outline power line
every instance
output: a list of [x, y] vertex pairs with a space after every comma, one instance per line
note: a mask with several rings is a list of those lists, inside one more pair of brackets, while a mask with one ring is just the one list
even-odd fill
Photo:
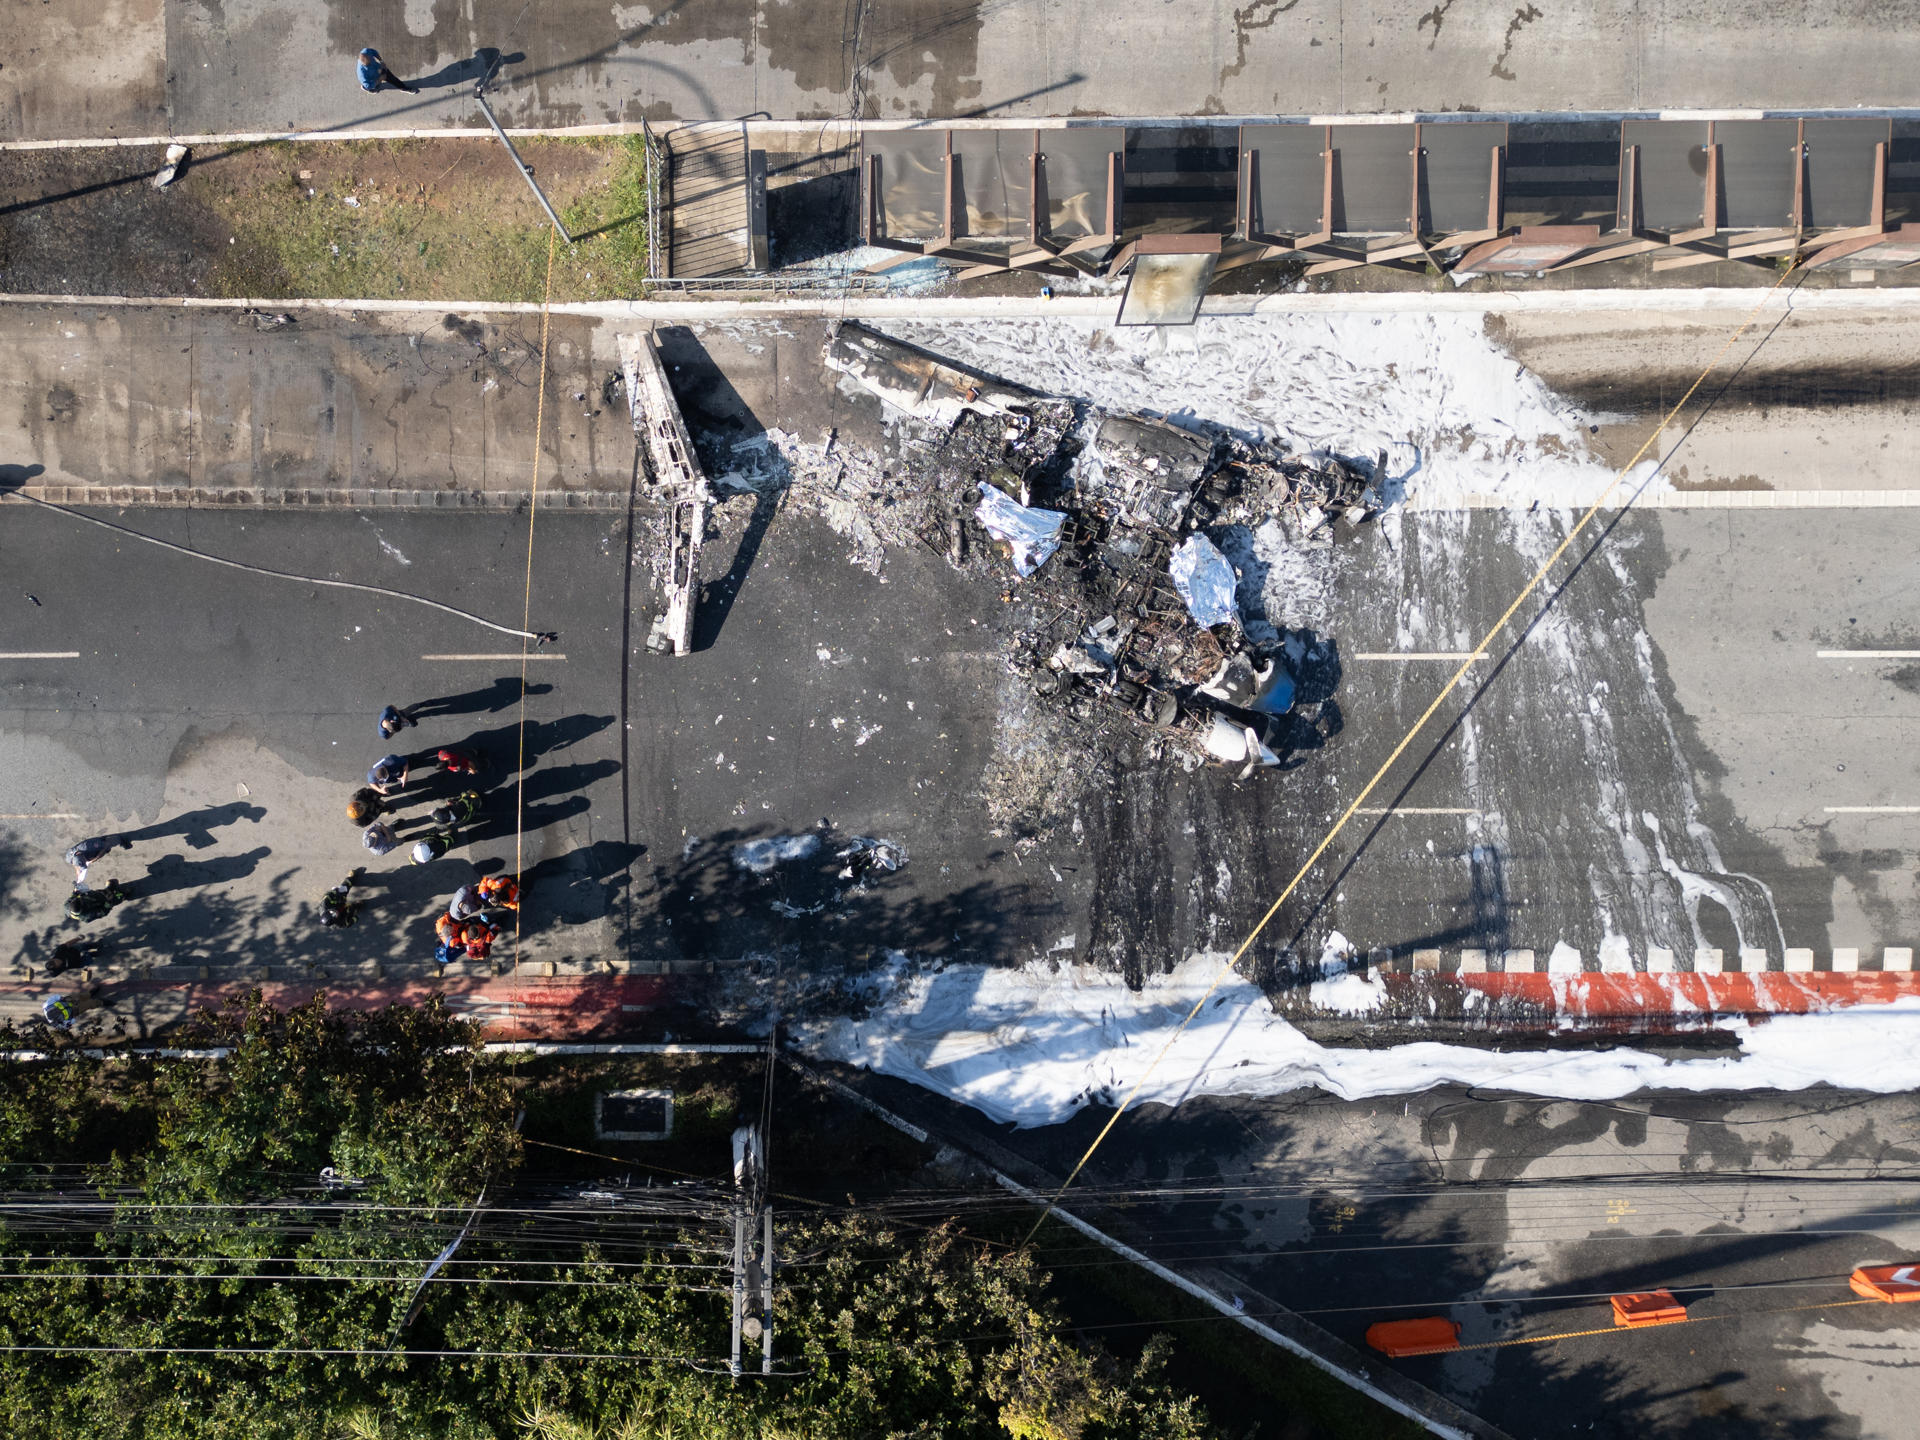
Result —
[[[417, 1266], [423, 1257], [326, 1256], [322, 1255], [263, 1256], [241, 1255], [143, 1255], [115, 1256], [104, 1254], [9, 1255], [0, 1250], [0, 1258], [19, 1264], [81, 1260], [107, 1262], [114, 1260], [181, 1263], [330, 1264]], [[571, 1265], [586, 1268], [618, 1270], [632, 1269], [725, 1270], [725, 1265], [688, 1265], [676, 1262], [590, 1260], [586, 1261], [502, 1258], [455, 1259], [449, 1265], [472, 1265], [556, 1268]], [[32, 1275], [61, 1275], [57, 1270], [27, 1271]]]
[[304, 584], [357, 591], [419, 604], [442, 611], [498, 632], [542, 644], [555, 637], [554, 633], [512, 629], [453, 606], [418, 595], [381, 586], [321, 577], [300, 575], [229, 559], [193, 549], [16, 491], [0, 492], [0, 499], [23, 501], [199, 560], [272, 578], [288, 579]]
[[295, 1357], [501, 1359], [515, 1360], [546, 1359], [665, 1363], [692, 1363], [703, 1357], [678, 1354], [650, 1354], [525, 1350], [379, 1349], [336, 1347], [202, 1347], [156, 1346], [0, 1345], [0, 1353], [141, 1355], [148, 1354], [262, 1358]]
[[[150, 1273], [104, 1272], [70, 1272], [40, 1270], [19, 1272], [0, 1272], [0, 1280], [235, 1282], [276, 1284], [282, 1282], [360, 1282], [391, 1284], [402, 1277], [391, 1275], [288, 1274]], [[615, 1279], [599, 1281], [558, 1278], [546, 1279], [513, 1277], [451, 1276], [436, 1275], [435, 1285], [500, 1285], [643, 1290], [673, 1290], [680, 1293], [731, 1293], [727, 1288], [684, 1284], [677, 1282], [645, 1282], [629, 1279]]]

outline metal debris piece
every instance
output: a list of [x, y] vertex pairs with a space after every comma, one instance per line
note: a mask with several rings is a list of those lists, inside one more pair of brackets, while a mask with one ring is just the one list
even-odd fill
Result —
[[154, 176], [152, 182], [154, 188], [163, 189], [173, 183], [190, 154], [189, 147], [177, 143], [168, 145], [165, 155], [163, 165]]

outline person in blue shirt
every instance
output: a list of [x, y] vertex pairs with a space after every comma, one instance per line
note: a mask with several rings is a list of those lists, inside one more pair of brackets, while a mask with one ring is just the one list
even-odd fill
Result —
[[411, 94], [418, 94], [418, 88], [401, 80], [390, 71], [375, 49], [370, 47], [360, 50], [358, 58], [358, 78], [362, 89], [370, 93], [376, 93], [386, 84]]
[[381, 758], [367, 773], [367, 785], [383, 797], [391, 796], [405, 786], [410, 770], [410, 762], [406, 757], [396, 754], [390, 754]]

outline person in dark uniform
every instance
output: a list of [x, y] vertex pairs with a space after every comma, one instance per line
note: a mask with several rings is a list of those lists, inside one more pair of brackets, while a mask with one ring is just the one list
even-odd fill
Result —
[[68, 918], [84, 923], [105, 918], [118, 904], [131, 897], [115, 880], [110, 879], [104, 889], [94, 890], [77, 884], [65, 904], [65, 912]]

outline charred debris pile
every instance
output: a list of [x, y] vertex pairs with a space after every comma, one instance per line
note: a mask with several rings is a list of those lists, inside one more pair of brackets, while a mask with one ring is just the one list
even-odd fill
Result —
[[1010, 667], [1036, 694], [1091, 729], [1135, 729], [1151, 753], [1192, 767], [1209, 762], [1248, 773], [1283, 762], [1293, 725], [1317, 720], [1294, 712], [1295, 678], [1284, 638], [1263, 624], [1250, 636], [1237, 601], [1238, 576], [1207, 531], [1279, 518], [1309, 544], [1371, 519], [1379, 507], [1371, 469], [1333, 457], [1308, 459], [1230, 435], [1202, 434], [1149, 416], [1112, 413], [1009, 386], [852, 323], [843, 323], [828, 340], [825, 362], [910, 420], [903, 436], [911, 478], [893, 497], [893, 523], [957, 566], [995, 576], [1013, 610]]

